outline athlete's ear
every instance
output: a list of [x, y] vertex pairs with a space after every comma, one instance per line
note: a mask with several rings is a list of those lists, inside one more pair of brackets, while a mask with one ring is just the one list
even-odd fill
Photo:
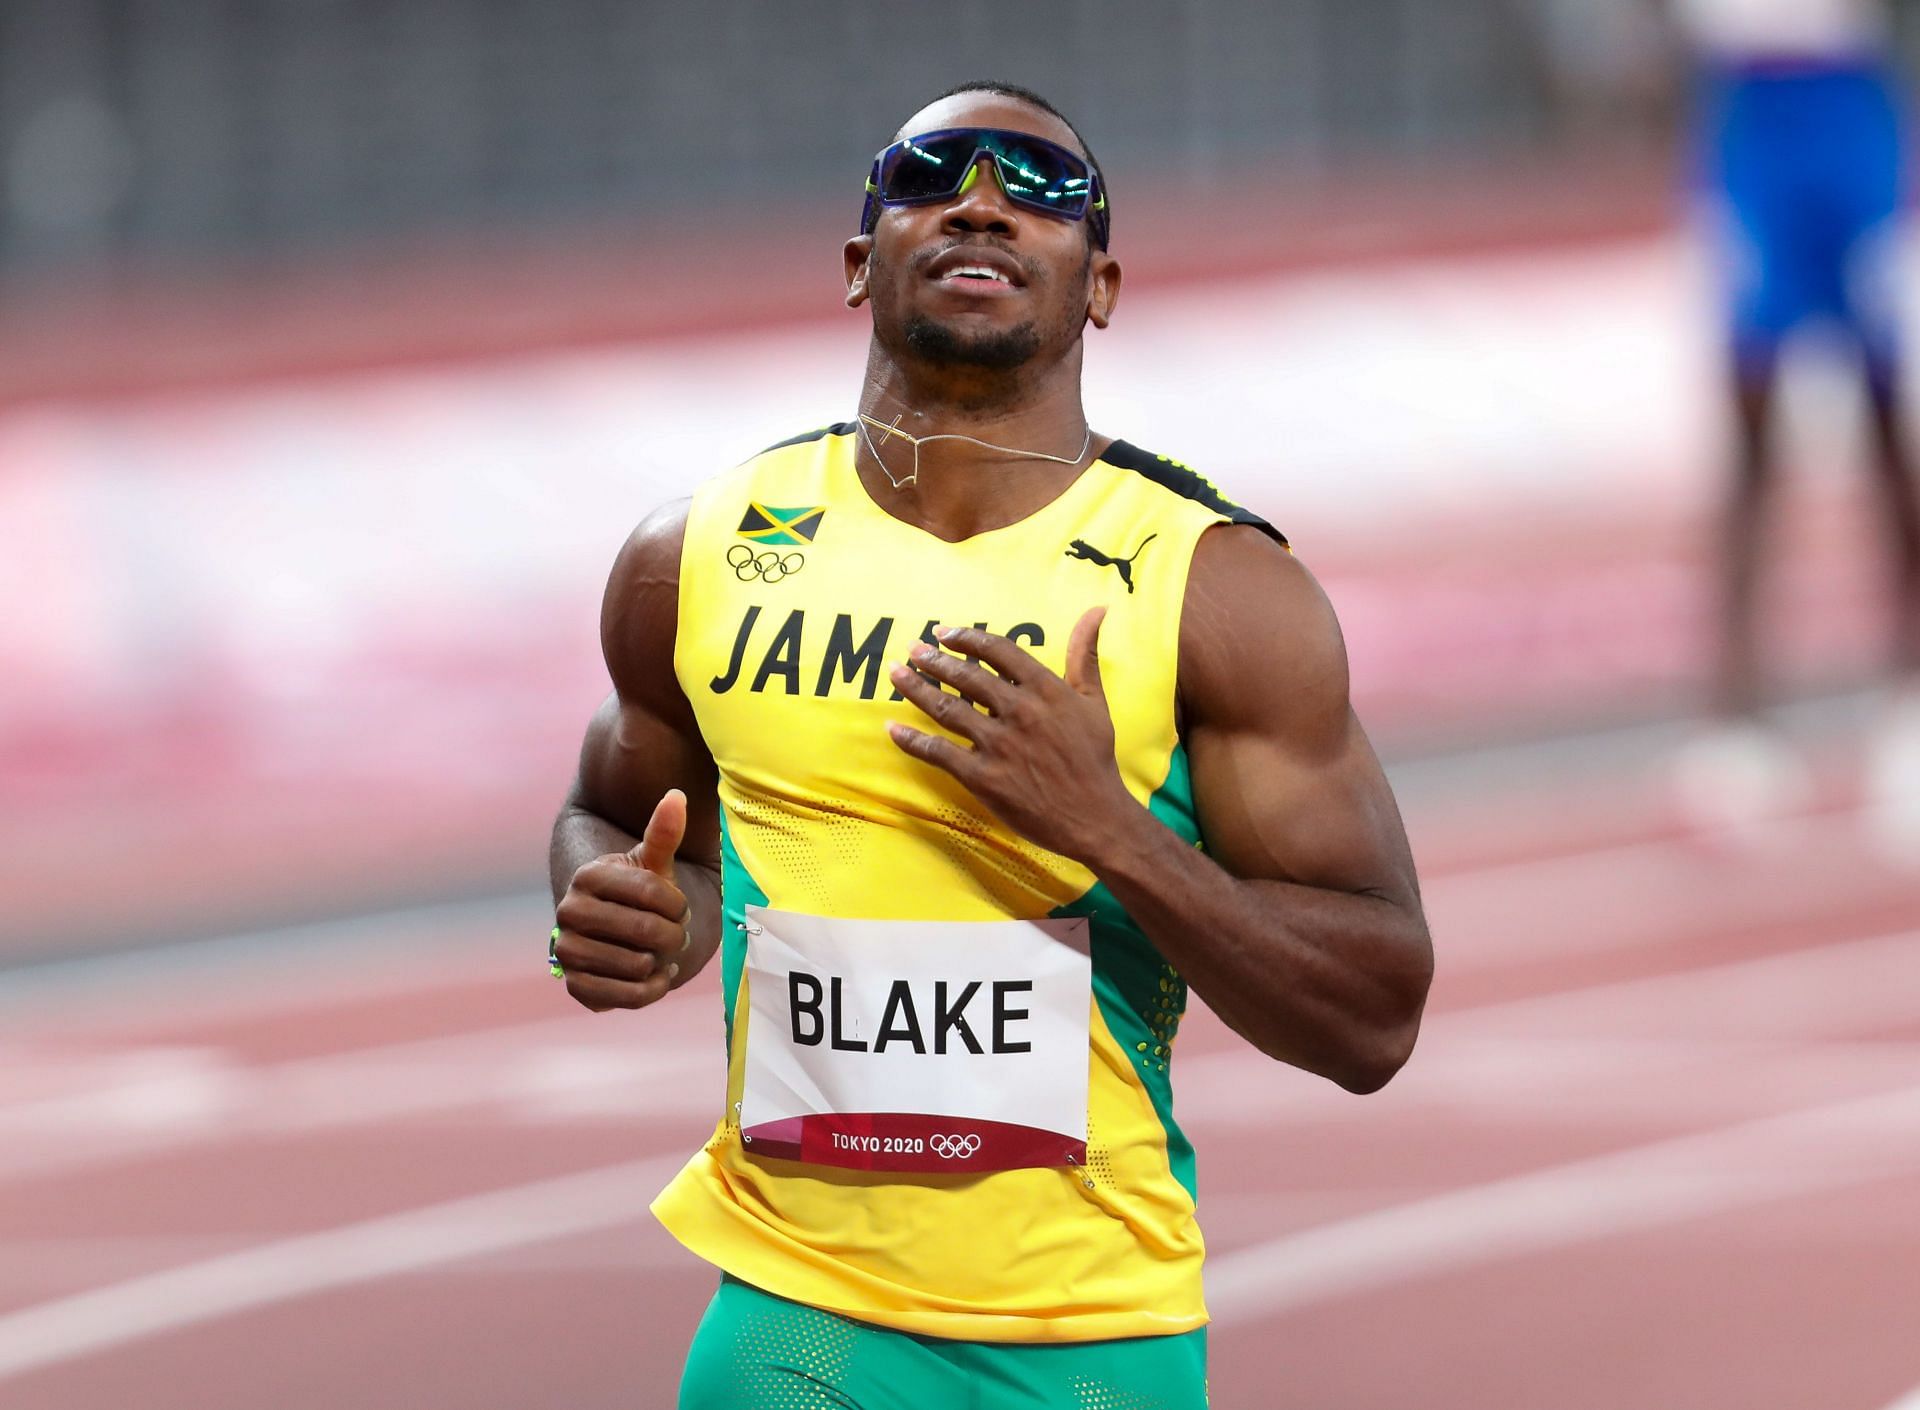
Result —
[[847, 288], [846, 303], [849, 308], [856, 308], [868, 298], [870, 259], [874, 238], [869, 234], [861, 234], [848, 240], [843, 249], [843, 258]]
[[1095, 251], [1091, 257], [1089, 274], [1087, 318], [1096, 328], [1103, 329], [1108, 326], [1119, 297], [1122, 275], [1120, 264], [1109, 254], [1103, 251]]

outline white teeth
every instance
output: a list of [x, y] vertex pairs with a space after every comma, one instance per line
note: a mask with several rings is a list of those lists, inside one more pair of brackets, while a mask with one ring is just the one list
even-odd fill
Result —
[[1004, 283], [1010, 282], [1005, 275], [993, 269], [981, 266], [961, 266], [949, 271], [948, 277], [972, 276], [989, 278]]

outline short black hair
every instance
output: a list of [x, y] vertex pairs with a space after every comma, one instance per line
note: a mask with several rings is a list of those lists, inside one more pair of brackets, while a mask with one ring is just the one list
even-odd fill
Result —
[[1111, 241], [1112, 208], [1113, 204], [1110, 189], [1102, 168], [1090, 145], [1070, 118], [1045, 97], [1030, 88], [1004, 80], [982, 79], [958, 84], [935, 96], [927, 105], [960, 95], [976, 93], [991, 93], [1011, 98], [1047, 113], [1065, 125], [1079, 144], [1098, 181], [1098, 187], [1105, 201], [1105, 217], [1109, 245]]

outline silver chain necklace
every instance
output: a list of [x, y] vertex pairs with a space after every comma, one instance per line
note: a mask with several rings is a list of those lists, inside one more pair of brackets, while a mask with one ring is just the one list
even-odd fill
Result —
[[[859, 412], [858, 420], [861, 436], [869, 452], [895, 490], [918, 482], [920, 447], [925, 443], [947, 440], [964, 441], [1009, 455], [1065, 464], [1078, 464], [1086, 455], [1091, 445], [1092, 431], [1089, 423], [1082, 446], [1075, 456], [1068, 457], [1002, 446], [959, 433], [940, 433], [919, 438], [899, 427], [900, 413], [891, 424]], [[896, 478], [874, 444], [869, 427], [877, 428], [883, 433], [881, 444], [887, 444], [895, 435], [905, 439], [913, 446], [914, 458], [912, 472], [902, 478]]]

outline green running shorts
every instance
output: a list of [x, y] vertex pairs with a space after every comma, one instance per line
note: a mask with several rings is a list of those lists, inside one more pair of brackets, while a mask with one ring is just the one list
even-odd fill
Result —
[[1206, 1328], [1177, 1335], [1074, 1343], [986, 1343], [940, 1339], [879, 1327], [780, 1298], [725, 1275], [693, 1338], [679, 1395], [680, 1410], [1206, 1410]]

